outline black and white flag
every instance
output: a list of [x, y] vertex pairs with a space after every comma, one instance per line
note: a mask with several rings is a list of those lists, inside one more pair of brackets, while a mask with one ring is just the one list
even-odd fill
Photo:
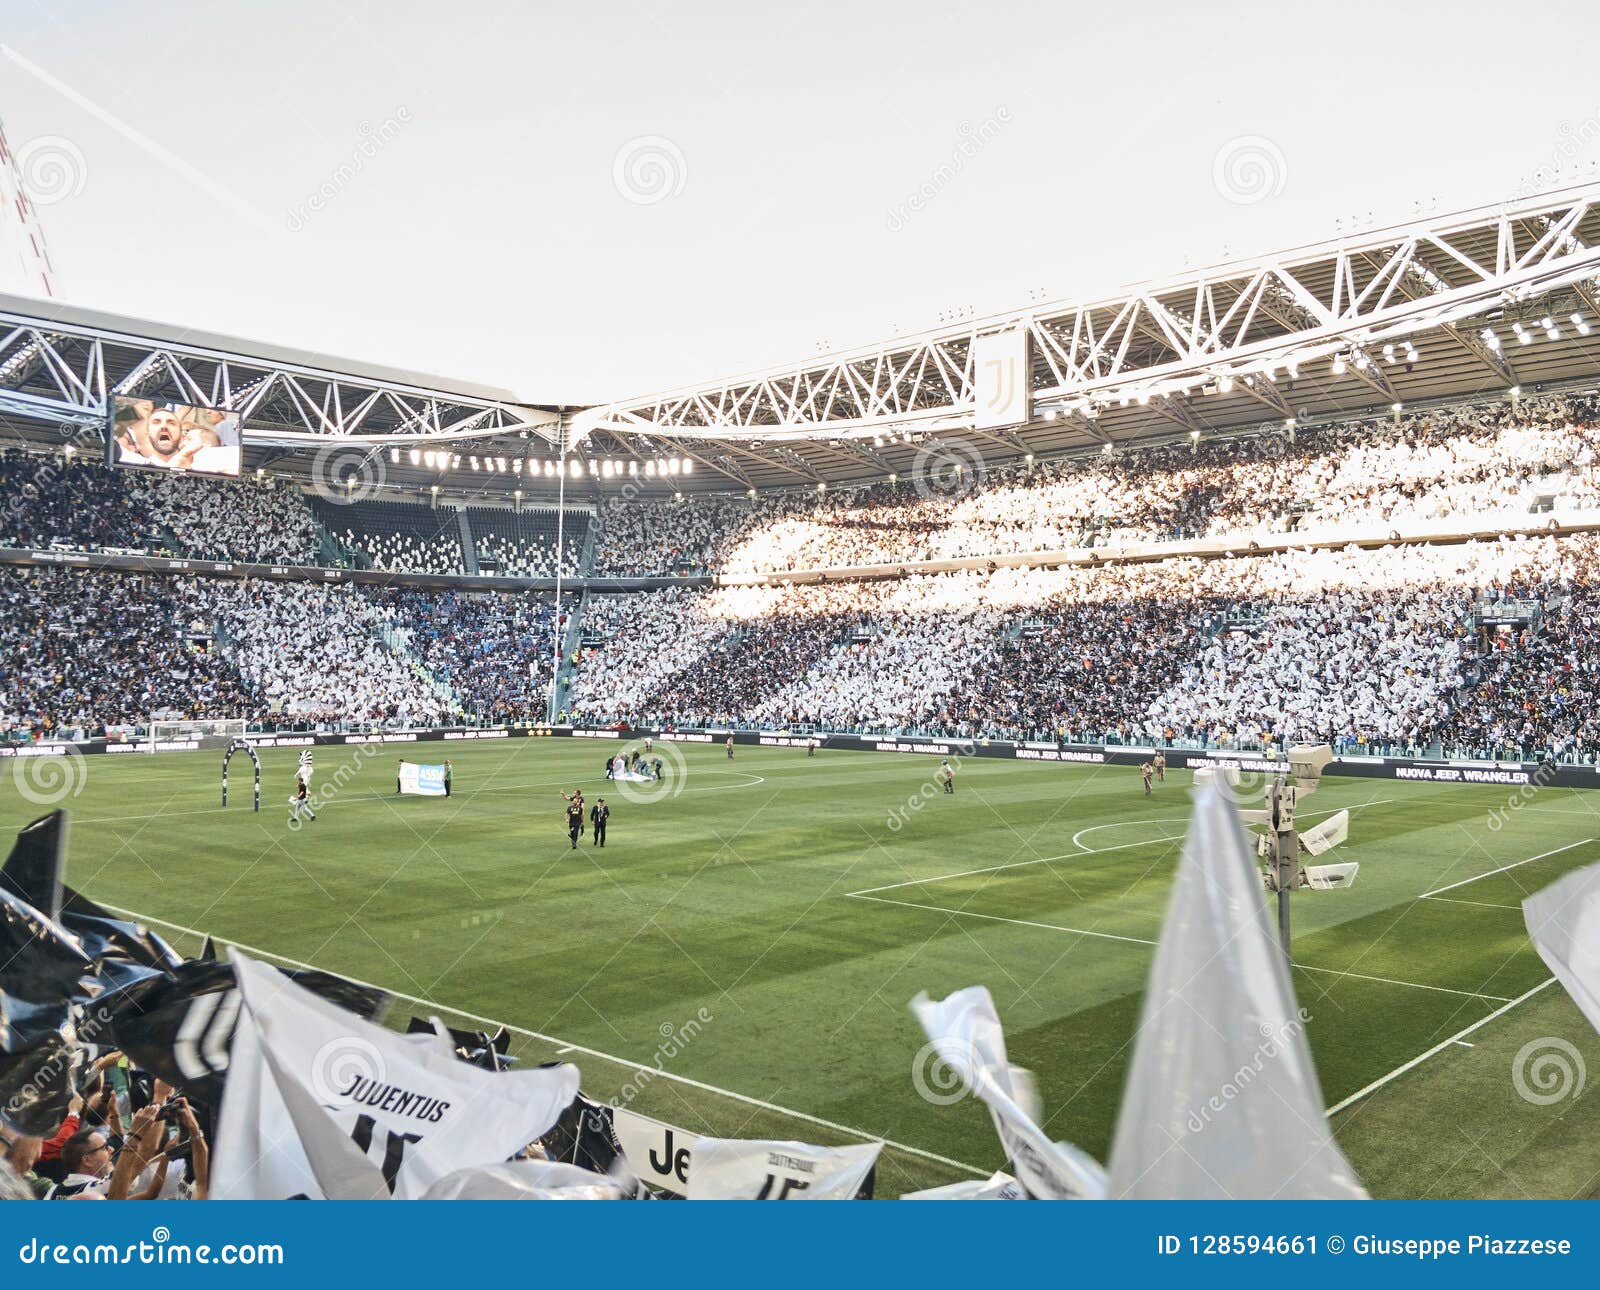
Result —
[[274, 968], [233, 953], [242, 1002], [234, 1034], [212, 1168], [212, 1194], [218, 1198], [275, 1199], [297, 1197], [349, 1199], [418, 1198], [452, 1172], [504, 1162], [546, 1132], [577, 1094], [578, 1068], [568, 1064], [520, 1072], [488, 1072], [459, 1060], [440, 1043], [401, 1035], [352, 1015], [311, 993]]
[[702, 1137], [695, 1140], [689, 1165], [688, 1198], [692, 1200], [845, 1200], [870, 1198], [872, 1174], [883, 1143], [872, 1143], [836, 1149], [789, 1141], [719, 1139]]
[[[240, 1005], [233, 962], [197, 959], [183, 963], [170, 975], [142, 981], [107, 998], [110, 1042], [129, 1056], [137, 1066], [212, 1106], [219, 1105]], [[312, 970], [295, 970], [285, 974], [318, 995], [367, 1019], [377, 1015], [389, 1000], [384, 992]]]

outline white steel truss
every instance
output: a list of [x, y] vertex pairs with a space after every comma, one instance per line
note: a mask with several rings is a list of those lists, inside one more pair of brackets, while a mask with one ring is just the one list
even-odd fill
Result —
[[475, 439], [528, 432], [553, 443], [559, 438], [560, 415], [542, 409], [383, 377], [358, 375], [231, 350], [148, 339], [121, 332], [0, 310], [0, 413], [56, 423], [104, 423], [111, 395], [138, 394], [227, 409], [241, 414], [251, 443], [287, 447], [344, 439], [372, 446]]
[[622, 441], [637, 435], [668, 439], [737, 478], [740, 456], [773, 464], [767, 444], [810, 440], [845, 445], [894, 433], [971, 432], [974, 408], [973, 342], [977, 336], [1021, 327], [1031, 332], [1035, 415], [1066, 416], [1092, 431], [1100, 409], [1132, 402], [1198, 433], [1191, 394], [1223, 388], [1243, 393], [1286, 420], [1293, 413], [1279, 387], [1298, 379], [1300, 369], [1322, 359], [1388, 403], [1399, 397], [1376, 352], [1430, 333], [1446, 337], [1505, 385], [1517, 384], [1516, 367], [1470, 320], [1537, 307], [1539, 299], [1563, 289], [1596, 309], [1600, 296], [1600, 182], [1434, 218], [1147, 284], [1093, 302], [1047, 304], [702, 386], [612, 403], [577, 415], [576, 438], [602, 430]]

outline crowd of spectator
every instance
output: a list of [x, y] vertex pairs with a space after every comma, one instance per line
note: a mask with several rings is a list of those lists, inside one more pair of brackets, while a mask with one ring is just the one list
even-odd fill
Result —
[[[604, 573], [642, 575], [711, 571], [734, 573], [795, 571], [1206, 537], [1243, 536], [1376, 524], [1394, 525], [1468, 514], [1600, 506], [1600, 415], [1590, 397], [1548, 397], [1489, 405], [1222, 439], [1171, 444], [986, 470], [975, 451], [927, 449], [909, 479], [828, 493], [800, 490], [755, 499], [710, 495], [669, 503], [638, 503], [604, 508], [595, 568]], [[947, 473], [959, 461], [964, 474]]]
[[390, 588], [371, 593], [376, 605], [440, 683], [448, 687], [460, 708], [479, 721], [506, 723], [547, 720], [549, 691], [554, 672], [556, 617], [553, 597]]
[[[849, 729], [916, 729], [961, 735], [1180, 741], [1247, 746], [1315, 739], [1365, 747], [1483, 749], [1496, 742], [1592, 755], [1600, 730], [1594, 715], [1600, 604], [1592, 590], [1600, 565], [1600, 542], [1590, 536], [1288, 553], [1230, 560], [1186, 559], [1085, 568], [967, 571], [886, 581], [658, 591], [604, 599], [603, 615], [585, 620], [586, 649], [573, 688], [573, 709], [586, 720], [670, 724], [796, 724]], [[1531, 585], [1552, 607], [1519, 644], [1491, 652], [1475, 611], [1485, 597]], [[1524, 653], [1535, 665], [1525, 678], [1518, 665]]]
[[[197, 1109], [170, 1085], [127, 1066], [123, 1054], [113, 1050], [93, 1060], [57, 1131], [49, 1137], [31, 1136], [0, 1127], [0, 1199], [97, 1200], [206, 1199], [209, 1190], [210, 1142]], [[141, 1078], [149, 1083], [148, 1098], [135, 1110], [133, 1081]]]
[[0, 735], [12, 738], [103, 734], [106, 728], [158, 719], [242, 718], [255, 707], [251, 690], [232, 660], [216, 647], [212, 616], [191, 580], [46, 569], [20, 569], [0, 580]]

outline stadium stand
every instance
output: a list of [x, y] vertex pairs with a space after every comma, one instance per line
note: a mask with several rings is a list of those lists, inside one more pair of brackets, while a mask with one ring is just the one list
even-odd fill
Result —
[[435, 677], [450, 688], [472, 718], [488, 722], [515, 722], [546, 719], [547, 696], [553, 673], [555, 614], [553, 598], [383, 587], [370, 593], [382, 614], [399, 629]]
[[[476, 544], [479, 573], [523, 577], [554, 577], [556, 570], [557, 512], [547, 509], [516, 511], [504, 508], [470, 506], [465, 509]], [[588, 513], [569, 509], [564, 520], [562, 573], [567, 576], [578, 574], [589, 525]]]
[[975, 473], [955, 497], [924, 496], [911, 481], [818, 494], [812, 489], [755, 500], [708, 497], [607, 509], [596, 568], [620, 574], [667, 574], [710, 569], [730, 573], [785, 572], [1230, 535], [1259, 535], [1380, 521], [1394, 523], [1480, 513], [1556, 510], [1600, 504], [1595, 468], [1600, 422], [1593, 397], [1555, 397], [1332, 424], [1288, 435], [1281, 430], [1195, 444], [1187, 441]]
[[453, 508], [432, 508], [409, 503], [381, 500], [362, 501], [345, 507], [317, 498], [313, 504], [319, 519], [333, 537], [375, 569], [458, 575], [465, 571], [457, 513]]

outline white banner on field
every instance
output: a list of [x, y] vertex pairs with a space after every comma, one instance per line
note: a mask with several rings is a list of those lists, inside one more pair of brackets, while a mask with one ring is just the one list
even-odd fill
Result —
[[789, 1141], [716, 1139], [702, 1137], [696, 1141], [691, 1158], [688, 1192], [690, 1200], [850, 1200], [856, 1197], [882, 1150], [881, 1142], [834, 1149]]
[[489, 1072], [459, 1060], [434, 1036], [406, 1037], [355, 1016], [235, 950], [231, 955], [242, 1000], [219, 1117], [211, 1193], [219, 1199], [350, 1199], [419, 1198], [448, 1174], [505, 1161], [548, 1130], [577, 1094], [578, 1068], [569, 1064], [518, 1072]]
[[407, 761], [400, 764], [398, 774], [400, 795], [414, 795], [445, 796], [445, 769], [442, 765], [422, 764]]

